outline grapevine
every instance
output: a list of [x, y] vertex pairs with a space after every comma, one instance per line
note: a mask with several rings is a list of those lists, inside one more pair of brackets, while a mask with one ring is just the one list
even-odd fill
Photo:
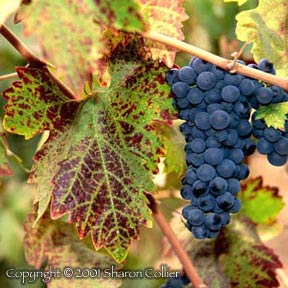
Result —
[[[285, 181], [288, 152], [288, 111], [287, 28], [287, 3], [283, 0], [234, 0], [212, 1], [123, 0], [120, 5], [118, 0], [48, 1], [12, 1], [0, 1], [0, 91], [1, 95], [0, 134], [0, 284], [11, 288], [33, 282], [34, 287], [133, 288], [136, 282], [147, 288], [205, 288], [209, 287], [276, 288], [286, 281], [285, 271], [286, 255], [268, 239], [285, 236], [285, 200], [281, 195]], [[278, 178], [269, 179], [262, 168], [260, 162], [274, 170]], [[69, 277], [63, 271], [73, 271]]]

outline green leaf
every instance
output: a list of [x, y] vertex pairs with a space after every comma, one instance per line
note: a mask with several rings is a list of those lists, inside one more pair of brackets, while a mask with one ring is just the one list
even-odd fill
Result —
[[[188, 18], [182, 5], [182, 0], [175, 1], [157, 0], [139, 0], [142, 6], [143, 12], [144, 15], [148, 15], [150, 30], [153, 31], [158, 32], [176, 39], [182, 40], [184, 39], [184, 35], [181, 29], [182, 27], [182, 22], [188, 19]], [[165, 62], [170, 68], [174, 63], [176, 51], [173, 49], [161, 44], [156, 43], [153, 41], [144, 39], [146, 47], [151, 51], [152, 59], [157, 60], [161, 60]]]
[[224, 2], [237, 2], [239, 6], [241, 6], [247, 2], [249, 0], [224, 0]]
[[4, 0], [0, 0], [0, 26], [4, 23], [9, 16], [10, 15], [15, 12], [18, 8], [21, 2], [21, 0], [8, 0], [10, 1]]
[[266, 58], [273, 62], [277, 71], [277, 75], [288, 77], [288, 71], [287, 65], [288, 59], [288, 53], [287, 46], [288, 48], [287, 25], [287, 0], [276, 0], [272, 1], [268, 0], [260, 0], [257, 8], [241, 12], [236, 17], [237, 21], [238, 21], [236, 30], [237, 38], [242, 41], [248, 41], [252, 40], [253, 44], [252, 51], [254, 58], [257, 62], [262, 58]]
[[165, 163], [165, 169], [164, 171], [166, 174], [175, 172], [178, 177], [182, 177], [186, 170], [187, 165], [186, 164], [184, 146], [185, 148], [185, 141], [178, 127], [172, 126], [161, 126], [161, 137], [166, 149]]
[[83, 278], [75, 277], [78, 269], [109, 269], [114, 264], [110, 257], [94, 251], [87, 247], [83, 241], [78, 240], [76, 236], [73, 232], [73, 228], [70, 224], [59, 221], [52, 221], [49, 217], [49, 213], [46, 213], [33, 229], [32, 227], [36, 216], [30, 213], [24, 225], [25, 234], [24, 243], [25, 255], [28, 263], [39, 269], [47, 259], [47, 271], [51, 268], [55, 271], [62, 273], [65, 267], [71, 267], [74, 271], [74, 277], [66, 278], [61, 273], [61, 277], [54, 277], [47, 284], [48, 288], [73, 287], [81, 287], [88, 288], [93, 287], [106, 288], [119, 287], [122, 281], [100, 277], [95, 277]]
[[67, 86], [71, 88], [77, 96], [81, 99], [85, 83], [89, 81], [91, 73], [99, 74], [103, 75], [107, 69], [106, 61], [104, 57], [107, 51], [106, 43], [103, 37], [104, 28], [94, 23], [95, 17], [97, 21], [97, 11], [95, 1], [89, 0], [78, 1], [62, 0], [58, 1], [43, 0], [39, 1], [33, 1], [28, 5], [23, 5], [19, 17], [23, 21], [25, 35], [31, 35], [35, 36], [40, 40], [39, 43], [43, 50], [43, 55], [47, 61], [55, 65], [56, 67], [57, 76], [63, 79]]
[[240, 213], [248, 217], [256, 223], [266, 224], [274, 221], [284, 206], [283, 198], [278, 194], [278, 188], [275, 187], [263, 186], [263, 181], [261, 176], [257, 178], [248, 180], [242, 187], [241, 191], [239, 194], [239, 199], [241, 200], [242, 206]]
[[119, 1], [115, 0], [102, 0], [100, 1], [95, 1], [96, 7], [97, 7], [96, 14], [98, 19], [103, 23], [108, 26], [121, 30], [133, 32], [140, 32], [146, 30], [147, 26], [143, 18], [143, 16], [140, 10], [140, 6], [137, 1], [131, 0], [127, 0], [121, 1], [121, 5], [119, 5]]
[[59, 130], [61, 131], [71, 121], [71, 117], [78, 107], [78, 103], [66, 97], [59, 89], [57, 85], [51, 77], [49, 71], [44, 68], [42, 69], [22, 67], [17, 67], [16, 70], [20, 79], [19, 81], [14, 82], [12, 86], [4, 91], [3, 95], [7, 102], [5, 106], [4, 126], [6, 130], [12, 133], [25, 136], [25, 139], [29, 139], [46, 130], [54, 131]]
[[265, 122], [268, 127], [273, 127], [276, 129], [284, 129], [285, 121], [287, 121], [288, 109], [288, 102], [283, 102], [285, 103], [272, 104], [268, 106], [262, 106], [258, 109], [256, 119], [264, 119]]
[[256, 233], [255, 226], [246, 219], [234, 220], [224, 231], [223, 235], [217, 240], [216, 249], [222, 254], [220, 259], [221, 267], [233, 286], [234, 287], [244, 288], [248, 287], [255, 288], [279, 287], [279, 283], [276, 276], [276, 269], [281, 268], [282, 264], [279, 259], [274, 253], [272, 249], [269, 248], [259, 241]]

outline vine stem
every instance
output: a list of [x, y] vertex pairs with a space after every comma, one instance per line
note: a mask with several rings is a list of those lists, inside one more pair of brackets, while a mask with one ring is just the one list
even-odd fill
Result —
[[0, 81], [7, 80], [11, 79], [18, 78], [18, 74], [15, 72], [13, 73], [12, 73], [4, 75], [0, 75]]
[[62, 93], [68, 97], [69, 98], [79, 100], [73, 92], [57, 77], [49, 70], [48, 70], [47, 66], [52, 66], [52, 65], [43, 61], [37, 56], [10, 30], [7, 26], [3, 24], [0, 28], [0, 34], [2, 34], [6, 39], [23, 57], [25, 59], [29, 62], [29, 67], [33, 68], [46, 69], [46, 72], [50, 74], [51, 78], [55, 81]]
[[162, 34], [154, 31], [149, 31], [147, 32], [142, 32], [142, 36], [155, 42], [155, 41], [166, 45], [167, 46], [198, 57], [208, 62], [212, 63], [221, 68], [227, 71], [231, 71], [239, 73], [254, 79], [260, 80], [273, 85], [277, 85], [287, 91], [288, 91], [288, 80], [282, 77], [276, 76], [238, 63], [236, 62], [233, 66], [233, 61], [221, 57], [202, 49], [187, 43], [171, 37]]
[[145, 194], [149, 200], [150, 204], [149, 206], [152, 211], [154, 219], [161, 230], [166, 237], [176, 254], [181, 263], [186, 274], [190, 280], [194, 288], [208, 288], [202, 281], [196, 270], [196, 269], [191, 260], [181, 245], [175, 234], [168, 223], [162, 212], [158, 208], [155, 198], [149, 194]]
[[25, 45], [6, 25], [3, 24], [0, 28], [0, 35], [1, 33], [17, 51], [33, 66], [39, 67], [46, 65], [43, 61], [34, 54], [30, 48]]

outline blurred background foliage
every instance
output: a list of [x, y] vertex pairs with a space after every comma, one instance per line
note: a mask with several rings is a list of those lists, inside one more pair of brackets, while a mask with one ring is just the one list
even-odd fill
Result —
[[[23, 287], [18, 280], [10, 280], [5, 277], [5, 272], [10, 266], [19, 269], [34, 269], [26, 264], [23, 248], [23, 231], [22, 226], [26, 216], [33, 208], [33, 186], [26, 184], [28, 175], [18, 163], [10, 161], [14, 176], [0, 179], [0, 287], [10, 288]], [[223, 57], [230, 58], [232, 52], [237, 51], [241, 45], [235, 38], [235, 16], [238, 12], [256, 7], [258, 0], [251, 0], [241, 7], [234, 3], [226, 3], [222, 0], [185, 0], [185, 9], [190, 18], [184, 23], [185, 41], [194, 45], [212, 52]], [[161, 257], [163, 235], [155, 224], [152, 229], [142, 228], [140, 240], [133, 242], [125, 265], [126, 269], [142, 269], [157, 266]], [[158, 196], [162, 210], [167, 217], [171, 218], [172, 212], [185, 203], [179, 197], [180, 178], [176, 173], [157, 175], [156, 180], [160, 188]], [[32, 158], [37, 146], [40, 136], [26, 142], [23, 137], [7, 134], [10, 149], [22, 159], [24, 167], [28, 169], [32, 168]], [[14, 72], [15, 66], [23, 66], [27, 64], [7, 41], [0, 36], [0, 76]], [[122, 287], [127, 288], [154, 288], [158, 287], [166, 280], [124, 279]], [[6, 24], [33, 50], [39, 55], [37, 44], [31, 39], [23, 38], [21, 31], [21, 24], [13, 25], [11, 18]], [[189, 60], [191, 56], [178, 52], [176, 60], [177, 66], [185, 65]], [[0, 91], [8, 88], [12, 80], [0, 82]], [[242, 58], [248, 62], [253, 61], [247, 48]], [[39, 281], [32, 284], [26, 284], [27, 287], [46, 287]], [[1, 96], [0, 100], [1, 107], [6, 103]], [[3, 118], [3, 109], [1, 109], [0, 117]], [[173, 265], [173, 261], [168, 264]]]

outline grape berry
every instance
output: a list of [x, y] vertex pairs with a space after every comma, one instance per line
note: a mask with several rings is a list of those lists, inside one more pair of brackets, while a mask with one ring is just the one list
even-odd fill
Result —
[[[178, 117], [186, 121], [179, 127], [185, 137], [186, 143], [185, 149], [188, 168], [186, 174], [182, 180], [183, 185], [180, 195], [191, 203], [182, 210], [183, 217], [187, 220], [186, 226], [197, 239], [217, 237], [220, 229], [228, 224], [230, 220], [230, 213], [237, 213], [241, 206], [240, 200], [236, 197], [240, 189], [240, 182], [249, 176], [249, 167], [243, 163], [244, 157], [253, 154], [256, 149], [256, 144], [253, 139], [258, 139], [257, 149], [260, 153], [268, 156], [268, 160], [272, 165], [281, 166], [287, 162], [288, 145], [287, 132], [288, 123], [285, 131], [268, 127], [263, 120], [257, 120], [255, 112], [252, 117], [252, 126], [249, 120], [252, 108], [257, 110], [260, 106], [287, 101], [287, 95], [280, 87], [266, 85], [257, 81], [238, 74], [231, 74], [199, 58], [192, 58], [187, 66], [177, 69], [171, 69], [165, 77], [172, 89], [174, 96], [174, 105], [178, 112]], [[258, 66], [254, 64], [254, 68], [270, 73], [275, 74], [272, 63], [263, 58]]]

